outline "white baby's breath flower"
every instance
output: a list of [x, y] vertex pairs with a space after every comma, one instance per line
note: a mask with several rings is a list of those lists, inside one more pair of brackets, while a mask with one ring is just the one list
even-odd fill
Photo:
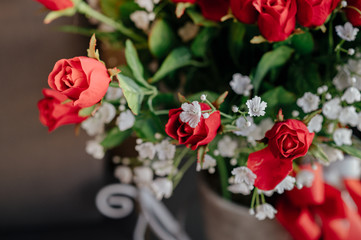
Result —
[[355, 53], [355, 49], [351, 48], [350, 47], [347, 51], [348, 55], [353, 56]]
[[259, 220], [263, 220], [267, 218], [267, 217], [272, 220], [277, 212], [277, 210], [273, 208], [273, 206], [269, 204], [265, 203], [264, 204], [258, 205], [256, 208], [256, 213], [255, 217]]
[[132, 128], [135, 122], [135, 118], [133, 114], [130, 110], [127, 110], [121, 113], [120, 114], [117, 119], [116, 122], [117, 125], [121, 131], [124, 131], [130, 128]]
[[173, 185], [172, 181], [166, 178], [156, 178], [151, 185], [151, 188], [155, 194], [156, 198], [159, 200], [161, 200], [164, 196], [164, 198], [168, 198], [172, 195], [173, 189]]
[[342, 0], [341, 2], [341, 6], [344, 8], [347, 7], [347, 1], [346, 0]]
[[174, 167], [173, 165], [173, 161], [171, 160], [160, 160], [158, 161], [154, 161], [151, 166], [154, 171], [156, 175], [160, 176], [164, 176], [168, 175], [177, 171]]
[[90, 117], [81, 123], [81, 127], [84, 129], [89, 136], [93, 136], [101, 134], [104, 132], [104, 122], [94, 117]]
[[332, 83], [333, 83], [337, 90], [342, 91], [346, 88], [352, 86], [352, 84], [350, 76], [350, 71], [347, 65], [341, 65], [343, 66], [338, 66], [336, 67], [338, 71], [336, 75], [333, 79]]
[[239, 130], [238, 131], [234, 131], [233, 133], [239, 136], [239, 135], [243, 136], [247, 136], [255, 129], [255, 125], [253, 123], [253, 118], [248, 116], [247, 117], [246, 116], [247, 122], [243, 116], [240, 116], [236, 121], [236, 126]]
[[293, 115], [291, 116], [295, 118], [299, 116], [299, 111], [295, 110], [293, 110], [291, 114]]
[[100, 143], [99, 139], [94, 139], [96, 140], [91, 140], [87, 141], [86, 146], [86, 152], [94, 158], [97, 159], [102, 159], [104, 156], [105, 155], [104, 148]]
[[336, 130], [335, 131], [333, 135], [333, 139], [335, 142], [337, 146], [348, 145], [352, 145], [352, 141], [351, 139], [352, 133], [352, 129], [340, 128]]
[[253, 86], [249, 77], [247, 76], [243, 76], [243, 75], [239, 73], [235, 73], [234, 75], [233, 73], [232, 81], [231, 79], [230, 85], [233, 91], [238, 94], [241, 95], [249, 96], [250, 92], [253, 88]]
[[105, 96], [105, 99], [111, 101], [117, 100], [121, 98], [123, 95], [122, 90], [119, 88], [113, 87], [109, 87]]
[[149, 186], [152, 183], [153, 179], [153, 173], [152, 169], [146, 166], [140, 166], [134, 168], [134, 175], [133, 179], [134, 181], [137, 185], [139, 187]]
[[179, 28], [178, 33], [178, 34], [181, 38], [183, 42], [187, 42], [193, 39], [197, 34], [199, 30], [199, 26], [190, 22], [187, 22], [183, 27]]
[[201, 164], [198, 162], [197, 161], [196, 171], [198, 171], [208, 169], [214, 168], [217, 164], [215, 159], [209, 155], [207, 153], [204, 158], [204, 161], [201, 168]]
[[135, 0], [135, 4], [136, 2], [140, 7], [145, 9], [149, 12], [152, 12], [154, 7], [153, 1], [151, 0]]
[[322, 108], [322, 112], [325, 116], [327, 118], [331, 120], [333, 120], [337, 119], [342, 109], [341, 104], [340, 106], [341, 101], [339, 97], [338, 99], [337, 97], [331, 100], [326, 102]]
[[156, 144], [155, 149], [156, 149], [159, 160], [169, 160], [173, 159], [176, 151], [176, 146], [170, 143], [168, 139], [164, 139], [161, 143]]
[[328, 164], [336, 161], [339, 161], [344, 159], [344, 155], [342, 151], [338, 149], [331, 147], [325, 144], [320, 144], [321, 147], [327, 156], [329, 161], [330, 162], [326, 163], [322, 161], [321, 163], [325, 165], [330, 165]]
[[322, 125], [323, 119], [322, 115], [317, 114], [317, 115], [312, 118], [308, 124], [308, 126], [307, 127], [310, 132], [318, 132], [322, 129]]
[[104, 123], [109, 123], [112, 121], [116, 114], [116, 110], [114, 106], [112, 104], [105, 102], [104, 102], [95, 114], [94, 117], [98, 119]]
[[311, 187], [315, 176], [314, 177], [314, 173], [308, 170], [301, 170], [297, 173], [296, 178], [297, 189], [298, 188], [302, 188], [303, 186], [307, 187]]
[[293, 189], [295, 185], [296, 180], [295, 178], [290, 176], [286, 176], [286, 178], [281, 181], [275, 188], [274, 190], [279, 194], [282, 194], [285, 190], [289, 191]]
[[221, 156], [224, 157], [233, 157], [237, 148], [237, 142], [233, 140], [232, 139], [230, 136], [226, 135], [218, 142], [217, 147], [219, 151]]
[[256, 145], [256, 141], [259, 140], [263, 139], [265, 137], [265, 133], [273, 127], [274, 123], [271, 119], [272, 118], [267, 118], [265, 119], [264, 119], [257, 125], [254, 124], [254, 129], [247, 137], [247, 141], [253, 145], [254, 146]]
[[183, 110], [179, 117], [182, 122], [187, 123], [192, 128], [196, 128], [196, 127], [200, 121], [201, 115], [201, 108], [199, 102], [195, 101], [194, 100], [191, 104], [187, 103], [183, 103], [181, 106], [182, 110]]
[[338, 118], [340, 122], [341, 123], [345, 125], [349, 124], [350, 126], [355, 127], [358, 123], [358, 116], [356, 112], [356, 110], [354, 106], [350, 106], [343, 108], [340, 113], [339, 118]]
[[127, 184], [131, 183], [133, 176], [132, 171], [129, 167], [125, 166], [117, 166], [114, 172], [114, 176], [121, 182]]
[[254, 116], [264, 116], [266, 107], [267, 107], [267, 103], [263, 101], [261, 101], [261, 98], [257, 96], [256, 96], [250, 100], [247, 100], [246, 104], [248, 108], [248, 113], [251, 117]]
[[239, 194], [248, 195], [250, 194], [252, 189], [253, 189], [253, 186], [250, 187], [250, 186], [243, 182], [240, 182], [242, 183], [233, 184], [227, 187], [227, 189], [231, 192], [235, 194]]
[[358, 28], [354, 28], [350, 22], [347, 22], [343, 25], [345, 26], [340, 25], [336, 26], [335, 29], [338, 36], [342, 39], [346, 41], [354, 41], [359, 30]]
[[130, 16], [130, 18], [134, 23], [136, 27], [146, 32], [149, 28], [150, 22], [152, 20], [153, 16], [153, 14], [151, 14], [145, 11], [138, 11], [140, 10], [133, 12]]
[[232, 108], [232, 112], [237, 113], [239, 110], [239, 108], [235, 105], [233, 105]]
[[146, 142], [135, 146], [136, 151], [138, 151], [139, 157], [141, 159], [148, 159], [152, 160], [154, 158], [156, 151], [154, 144], [150, 142]]
[[302, 109], [304, 113], [308, 113], [317, 109], [319, 105], [320, 101], [320, 100], [319, 96], [316, 95], [309, 92], [305, 92], [307, 93], [304, 93], [303, 97], [298, 99], [297, 101], [297, 105], [302, 108]]
[[341, 98], [342, 101], [346, 101], [349, 104], [351, 104], [355, 102], [359, 102], [361, 100], [361, 96], [360, 92], [357, 88], [353, 87], [349, 87], [344, 93], [342, 97]]
[[242, 183], [242, 182], [246, 183], [249, 187], [253, 187], [255, 180], [257, 177], [250, 169], [244, 166], [240, 167], [238, 167], [233, 169], [231, 173], [235, 176], [235, 178], [234, 182], [237, 183]]

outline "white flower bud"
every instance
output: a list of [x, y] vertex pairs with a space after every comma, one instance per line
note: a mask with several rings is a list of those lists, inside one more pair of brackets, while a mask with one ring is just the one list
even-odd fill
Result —
[[203, 116], [205, 119], [209, 118], [210, 114], [208, 113], [204, 113]]
[[332, 99], [332, 95], [330, 93], [326, 93], [325, 98], [327, 99], [325, 100], [329, 100]]
[[233, 166], [237, 165], [237, 159], [236, 158], [233, 158], [230, 160], [230, 164]]
[[254, 214], [255, 216], [255, 212], [253, 208], [249, 209], [249, 214], [253, 216]]
[[233, 105], [232, 107], [232, 111], [235, 113], [236, 113], [240, 110], [239, 109], [237, 106]]
[[215, 168], [211, 167], [213, 168], [209, 168], [208, 171], [210, 174], [214, 174], [215, 172]]
[[154, 137], [158, 140], [162, 138], [162, 135], [159, 133], [155, 133]]
[[356, 77], [352, 77], [351, 80], [352, 84], [355, 84], [357, 81]]
[[294, 117], [298, 117], [299, 115], [299, 111], [295, 110], [293, 111], [292, 112], [292, 116]]
[[125, 105], [120, 105], [119, 108], [120, 111], [124, 111], [126, 109]]
[[317, 94], [320, 95], [324, 92], [323, 88], [322, 87], [318, 87], [317, 90]]
[[325, 85], [322, 86], [323, 92], [327, 92], [328, 91], [328, 87]]
[[220, 154], [219, 150], [215, 149], [217, 150], [214, 150], [213, 154], [216, 156], [219, 156]]
[[343, 8], [347, 7], [347, 1], [343, 0], [342, 2], [341, 0], [341, 5]]
[[348, 55], [353, 56], [355, 54], [355, 50], [353, 48], [349, 48], [347, 52], [348, 52]]
[[247, 123], [247, 127], [249, 127], [253, 124], [249, 121], [247, 121], [246, 125]]
[[143, 143], [143, 140], [139, 138], [135, 140], [137, 141], [136, 142], [138, 145]]
[[206, 101], [206, 99], [207, 99], [205, 94], [202, 94], [200, 98], [202, 101]]

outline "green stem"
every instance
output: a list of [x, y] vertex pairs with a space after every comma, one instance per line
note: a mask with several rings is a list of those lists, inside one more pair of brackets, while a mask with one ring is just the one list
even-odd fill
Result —
[[228, 186], [228, 173], [227, 168], [225, 162], [223, 158], [218, 157], [216, 158], [217, 164], [217, 166], [219, 174], [221, 184], [222, 194], [223, 198], [229, 200], [231, 199], [231, 195], [227, 188]]
[[77, 6], [77, 8], [78, 12], [88, 16], [96, 19], [101, 22], [106, 24], [114, 28], [120, 32], [124, 35], [131, 38], [136, 41], [141, 42], [142, 42], [146, 41], [144, 37], [137, 34], [130, 29], [126, 27], [120, 22], [115, 21], [90, 7], [89, 5], [84, 2], [80, 2]]
[[361, 16], [361, 10], [353, 6], [346, 6], [346, 8], [349, 8], [354, 10], [360, 14], [360, 18]]
[[173, 185], [173, 189], [175, 189], [177, 185], [178, 185], [184, 174], [188, 169], [194, 162], [196, 158], [194, 157], [190, 157], [192, 158], [189, 158], [187, 162], [183, 165], [179, 172], [175, 175]]
[[262, 204], [265, 204], [266, 203], [264, 194], [261, 192], [260, 196], [261, 194], [261, 198]]
[[255, 201], [258, 194], [258, 190], [256, 187], [253, 192], [251, 203], [251, 208], [252, 210], [255, 206], [253, 205], [255, 205]]
[[159, 111], [154, 111], [154, 114], [157, 115], [168, 115], [169, 114], [169, 110], [157, 110]]
[[184, 157], [189, 151], [190, 149], [186, 147], [178, 154], [174, 162], [174, 166], [177, 168], [179, 165], [181, 161]]
[[220, 112], [221, 116], [225, 117], [229, 119], [233, 119], [233, 116], [226, 114], [222, 112]]

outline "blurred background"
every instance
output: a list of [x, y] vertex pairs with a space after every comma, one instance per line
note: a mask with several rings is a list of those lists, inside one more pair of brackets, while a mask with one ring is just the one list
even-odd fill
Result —
[[[82, 132], [75, 138], [73, 125], [62, 127], [49, 134], [46, 128], [41, 125], [38, 119], [37, 101], [42, 98], [41, 88], [47, 88], [47, 77], [57, 60], [86, 54], [89, 38], [58, 31], [57, 27], [64, 24], [78, 24], [83, 21], [78, 17], [57, 19], [50, 25], [43, 25], [45, 14], [41, 5], [34, 1], [2, 1], [0, 3], [1, 35], [0, 39], [1, 107], [0, 122], [1, 134], [0, 151], [1, 155], [0, 168], [0, 239], [127, 239], [131, 239], [137, 216], [135, 212], [125, 219], [117, 220], [106, 219], [96, 209], [94, 200], [98, 191], [109, 182], [105, 176], [104, 161], [94, 159], [85, 153], [86, 133]], [[185, 213], [187, 230], [192, 239], [203, 239], [200, 211], [196, 186], [193, 182], [195, 180], [194, 171], [189, 171], [191, 175], [184, 177], [188, 182], [180, 185], [171, 200], [165, 202], [174, 214]]]

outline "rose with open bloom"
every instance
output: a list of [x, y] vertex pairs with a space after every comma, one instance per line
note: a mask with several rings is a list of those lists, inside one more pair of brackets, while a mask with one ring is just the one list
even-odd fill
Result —
[[331, 13], [337, 6], [340, 1], [341, 0], [297, 0], [297, 20], [302, 26], [309, 27], [313, 27], [320, 26], [324, 24], [327, 18]]
[[259, 29], [261, 33], [267, 40], [272, 41], [282, 41], [288, 38], [295, 28], [296, 20], [296, 15], [297, 7], [296, 0], [286, 0], [288, 1], [280, 0], [254, 0], [253, 5], [259, 14], [257, 22]]
[[71, 59], [62, 59], [57, 62], [54, 67], [48, 78], [48, 83], [51, 88], [58, 91], [66, 96], [73, 101], [74, 106], [77, 106], [82, 108], [89, 107], [99, 102], [107, 92], [111, 79], [104, 64], [95, 59], [87, 57], [75, 57]]
[[78, 115], [80, 108], [74, 105], [70, 102], [62, 103], [67, 100], [66, 96], [54, 90], [50, 89], [43, 89], [43, 94], [45, 98], [38, 102], [38, 108], [40, 112], [40, 116], [39, 117], [42, 124], [48, 127], [49, 132], [63, 125], [68, 124], [72, 124], [79, 123], [85, 120], [87, 117], [82, 117]]
[[289, 120], [278, 122], [273, 126], [271, 130], [267, 131], [265, 136], [268, 140], [268, 146], [262, 150], [251, 153], [248, 159], [247, 166], [257, 177], [254, 186], [262, 190], [272, 190], [291, 172], [293, 167], [292, 162], [293, 160], [306, 154], [313, 140], [314, 134], [309, 132], [305, 124], [299, 120], [289, 119]]
[[36, 0], [36, 1], [41, 3], [42, 4], [47, 8], [50, 10], [55, 11], [61, 10], [75, 6], [71, 0]]
[[[219, 111], [212, 112], [208, 118], [204, 118], [200, 113], [196, 112], [192, 113], [186, 111], [192, 107], [187, 103], [183, 103], [189, 105], [182, 106], [181, 108], [173, 109], [169, 110], [169, 118], [168, 122], [165, 127], [166, 133], [171, 137], [179, 141], [179, 143], [187, 146], [194, 150], [199, 146], [206, 145], [214, 139], [221, 124], [220, 113]], [[199, 103], [200, 109], [198, 109], [202, 111], [211, 110], [208, 104], [203, 103]], [[192, 111], [196, 111], [198, 102], [193, 102], [193, 106]], [[187, 116], [181, 118], [182, 113]]]

